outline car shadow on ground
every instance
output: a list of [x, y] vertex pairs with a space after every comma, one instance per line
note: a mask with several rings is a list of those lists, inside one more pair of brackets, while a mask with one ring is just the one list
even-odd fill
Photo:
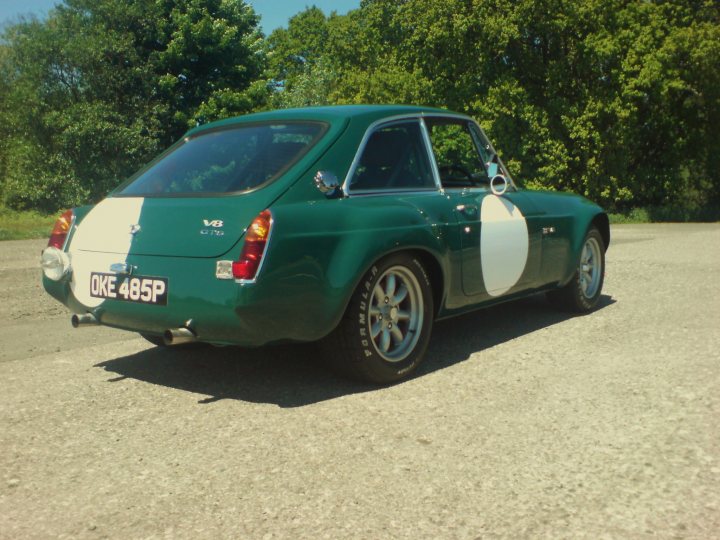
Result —
[[[200, 345], [187, 348], [168, 349], [156, 347], [130, 355], [106, 361], [95, 365], [120, 376], [111, 377], [110, 383], [130, 378], [207, 396], [198, 402], [204, 404], [226, 399], [275, 404], [284, 408], [298, 407], [351, 394], [377, 390], [378, 387], [342, 378], [328, 369], [322, 361], [317, 347], [312, 344], [295, 344], [252, 349], [243, 349], [232, 347], [218, 348]], [[472, 354], [564, 321], [577, 315], [557, 311], [548, 305], [543, 296], [536, 296], [436, 322], [426, 358], [413, 378], [422, 377], [468, 359]], [[598, 310], [616, 302], [610, 296], [603, 295]]]

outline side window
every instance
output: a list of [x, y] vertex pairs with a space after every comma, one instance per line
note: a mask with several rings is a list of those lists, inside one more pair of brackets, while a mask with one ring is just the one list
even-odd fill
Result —
[[369, 137], [360, 159], [351, 179], [349, 187], [351, 191], [398, 190], [415, 189], [432, 189], [436, 187], [419, 122], [402, 122], [379, 128]]
[[489, 177], [469, 128], [468, 121], [443, 118], [429, 118], [425, 120], [429, 131], [434, 153], [438, 167], [442, 186], [446, 188], [459, 187], [470, 187], [489, 184]]

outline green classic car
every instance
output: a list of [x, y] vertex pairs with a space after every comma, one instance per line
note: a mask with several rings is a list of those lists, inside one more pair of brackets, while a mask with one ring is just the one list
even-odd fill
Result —
[[56, 224], [42, 258], [45, 290], [72, 310], [74, 327], [100, 324], [137, 332], [156, 345], [169, 346], [197, 342], [255, 347], [271, 343], [321, 341], [331, 361], [350, 375], [380, 384], [407, 378], [422, 360], [430, 338], [433, 321], [543, 291], [559, 306], [582, 312], [592, 310], [599, 302], [604, 276], [604, 255], [610, 239], [608, 217], [600, 207], [578, 195], [524, 190], [515, 184], [481, 128], [468, 116], [434, 108], [403, 106], [336, 106], [264, 112], [197, 127], [96, 205], [65, 211]]

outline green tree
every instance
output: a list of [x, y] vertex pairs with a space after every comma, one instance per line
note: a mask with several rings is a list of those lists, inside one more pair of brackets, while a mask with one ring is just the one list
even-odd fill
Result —
[[269, 76], [276, 91], [272, 103], [274, 107], [283, 108], [308, 106], [327, 105], [334, 102], [330, 95], [336, 81], [335, 69], [325, 62], [330, 23], [338, 17], [334, 12], [329, 18], [317, 6], [312, 6], [290, 18], [287, 29], [279, 28], [273, 31], [267, 39], [266, 43], [269, 69]]
[[[326, 22], [325, 46], [306, 61], [322, 63], [333, 75], [326, 91], [329, 102], [406, 102], [443, 106], [474, 114], [496, 142], [511, 170], [531, 187], [574, 190], [616, 209], [637, 205], [680, 204], [687, 205], [718, 204], [719, 145], [720, 7], [711, 0], [626, 1], [610, 0], [363, 0], [359, 9]], [[303, 49], [302, 32], [297, 32], [296, 50]]]
[[341, 16], [334, 13], [327, 17], [317, 7], [311, 7], [291, 18], [287, 29], [278, 29], [269, 36], [268, 44], [272, 78], [276, 81], [278, 90], [273, 104], [282, 107], [292, 106], [378, 102], [383, 103], [416, 103], [425, 101], [426, 83], [415, 74], [394, 62], [398, 50], [404, 43], [394, 18], [398, 2], [363, 2], [360, 9]]
[[288, 29], [279, 28], [272, 32], [267, 40], [269, 72], [272, 78], [277, 81], [283, 81], [288, 90], [292, 85], [295, 77], [305, 73], [307, 69], [312, 67], [323, 56], [328, 36], [327, 19], [322, 10], [313, 5], [289, 19]]
[[11, 90], [4, 95], [2, 136], [7, 145], [3, 192], [6, 203], [16, 207], [33, 207], [49, 210], [97, 199], [196, 123], [248, 112], [264, 105], [267, 99], [266, 84], [260, 80], [264, 67], [262, 36], [257, 27], [258, 19], [251, 7], [241, 0], [67, 0], [51, 12], [45, 21], [29, 20], [9, 27], [3, 34], [4, 50], [0, 79]]
[[[9, 107], [8, 98], [11, 88], [8, 81], [4, 78], [0, 76], [0, 120], [8, 117]], [[0, 175], [6, 168], [8, 148], [8, 139], [4, 136], [0, 136]], [[8, 48], [4, 45], [0, 43], [0, 73], [5, 71], [4, 66], [6, 66], [9, 52]], [[0, 194], [2, 189], [2, 176], [0, 176]]]
[[617, 210], [640, 205], [720, 206], [720, 6], [713, 0], [361, 0], [360, 8], [341, 16], [334, 13], [327, 17], [314, 5], [290, 19], [288, 29], [278, 29], [263, 41], [252, 9], [240, 0], [67, 0], [43, 22], [28, 20], [5, 30], [0, 49], [0, 171], [5, 171], [4, 198], [14, 205], [51, 208], [97, 197], [193, 124], [269, 106], [284, 107], [341, 103], [410, 103], [443, 106], [475, 115], [495, 142], [512, 172], [530, 187], [574, 190]]

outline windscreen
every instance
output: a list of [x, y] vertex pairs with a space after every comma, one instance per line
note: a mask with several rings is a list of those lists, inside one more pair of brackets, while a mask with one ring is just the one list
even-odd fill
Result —
[[324, 132], [325, 126], [319, 123], [280, 123], [251, 125], [210, 131], [184, 139], [158, 160], [142, 171], [115, 194], [131, 196], [157, 196], [218, 194], [240, 192], [255, 189], [277, 178], [308, 151]]

